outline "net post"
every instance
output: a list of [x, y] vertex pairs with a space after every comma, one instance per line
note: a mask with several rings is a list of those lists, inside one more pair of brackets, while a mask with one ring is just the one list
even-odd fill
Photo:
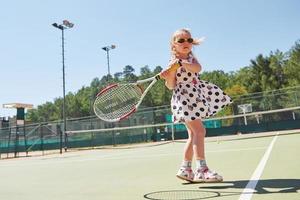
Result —
[[293, 121], [294, 120], [296, 120], [295, 112], [292, 112]]
[[172, 142], [176, 141], [175, 140], [174, 133], [174, 124], [173, 122], [171, 126], [172, 136]]

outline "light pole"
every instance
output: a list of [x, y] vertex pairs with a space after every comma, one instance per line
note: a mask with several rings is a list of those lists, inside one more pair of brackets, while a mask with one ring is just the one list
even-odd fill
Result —
[[108, 46], [102, 47], [103, 50], [107, 52], [107, 61], [108, 69], [107, 82], [110, 74], [109, 56], [109, 51], [116, 48], [116, 45], [112, 45]]
[[63, 120], [64, 122], [63, 133], [61, 133], [60, 136], [60, 153], [62, 153], [62, 134], [64, 134], [65, 140], [65, 142], [64, 147], [66, 152], [67, 150], [67, 143], [66, 126], [66, 108], [65, 91], [65, 64], [64, 47], [64, 31], [65, 29], [69, 29], [73, 27], [74, 25], [75, 24], [71, 23], [67, 20], [63, 20], [63, 24], [58, 25], [57, 23], [53, 23], [52, 25], [56, 28], [60, 29], [62, 33], [62, 56], [63, 74]]
[[[106, 50], [107, 56], [107, 62], [108, 70], [107, 79], [107, 83], [109, 82], [110, 70], [109, 55], [109, 51], [116, 48], [116, 45], [112, 45], [103, 47], [102, 48], [105, 52]], [[115, 135], [113, 130], [112, 132], [112, 142], [115, 147]], [[114, 127], [114, 126], [112, 123], [110, 128]]]

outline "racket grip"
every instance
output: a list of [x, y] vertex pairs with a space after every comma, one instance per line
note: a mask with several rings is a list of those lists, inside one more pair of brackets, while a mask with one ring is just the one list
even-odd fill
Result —
[[175, 71], [180, 67], [182, 66], [181, 60], [178, 61], [178, 62], [174, 64], [168, 69], [167, 70], [168, 72]]
[[[181, 60], [178, 61], [178, 62], [174, 64], [169, 68], [165, 71], [169, 72], [175, 71], [182, 66]], [[161, 77], [161, 73], [160, 73], [155, 77], [157, 80], [161, 78], [160, 75]]]

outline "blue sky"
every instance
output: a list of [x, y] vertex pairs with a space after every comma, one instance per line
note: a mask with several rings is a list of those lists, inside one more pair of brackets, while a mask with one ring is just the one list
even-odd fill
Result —
[[106, 53], [100, 48], [107, 45], [114, 44], [118, 47], [110, 52], [111, 73], [120, 72], [127, 65], [132, 65], [138, 74], [140, 68], [148, 64], [152, 70], [157, 65], [165, 67], [170, 56], [169, 47], [169, 40], [172, 33], [179, 28], [186, 27], [191, 29], [194, 37], [206, 37], [205, 43], [195, 48], [194, 52], [202, 64], [204, 71], [218, 70], [231, 71], [236, 71], [245, 66], [260, 53], [266, 55], [275, 50], [287, 51], [300, 37], [300, 1], [294, 0], [192, 0], [189, 1], [170, 0], [128, 0], [124, 1], [120, 0], [84, 0], [47, 0], [7, 1], [1, 0], [0, 15], [1, 20], [0, 35], [1, 42], [0, 49], [1, 88], [0, 97], [0, 117], [16, 114], [14, 110], [3, 109], [1, 104], [10, 102], [32, 103], [35, 107], [62, 95], [61, 32], [50, 25], [55, 22], [60, 23], [66, 18], [75, 24], [74, 28], [65, 31], [66, 92], [75, 92], [83, 86], [88, 86], [94, 77], [101, 77], [107, 73]]

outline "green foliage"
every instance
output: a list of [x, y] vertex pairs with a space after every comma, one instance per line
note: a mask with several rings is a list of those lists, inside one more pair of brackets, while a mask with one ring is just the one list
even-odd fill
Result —
[[[300, 41], [297, 41], [293, 47], [288, 52], [284, 53], [278, 50], [271, 52], [267, 57], [260, 54], [254, 59], [250, 60], [250, 64], [241, 68], [237, 71], [228, 73], [221, 70], [210, 71], [204, 71], [200, 76], [201, 79], [211, 82], [217, 85], [232, 97], [234, 101], [234, 106], [231, 106], [218, 113], [219, 116], [236, 113], [236, 104], [252, 103], [253, 110], [266, 110], [298, 105], [299, 93], [292, 93], [287, 90], [283, 90], [283, 88], [300, 86]], [[88, 116], [93, 114], [92, 105], [95, 97], [98, 92], [106, 86], [114, 82], [134, 82], [139, 79], [144, 79], [153, 76], [163, 70], [161, 66], [156, 66], [152, 71], [149, 66], [140, 67], [140, 74], [136, 76], [134, 66], [126, 65], [122, 72], [118, 72], [113, 75], [94, 78], [88, 87], [83, 87], [74, 93], [69, 92], [66, 96], [66, 110], [67, 118], [71, 118]], [[57, 98], [52, 102], [47, 102], [43, 105], [39, 105], [36, 109], [29, 110], [26, 116], [27, 120], [34, 122], [40, 122], [62, 119], [63, 98]], [[169, 105], [172, 91], [165, 88], [164, 81], [160, 80], [147, 95], [141, 106], [149, 107], [165, 105]], [[279, 92], [273, 92], [274, 89]]]
[[123, 76], [124, 76], [123, 80], [126, 82], [134, 82], [139, 79], [138, 78], [134, 73], [135, 69], [132, 66], [128, 65], [124, 67], [123, 72]]
[[232, 82], [233, 76], [234, 76], [232, 72], [230, 73], [225, 73], [224, 71], [220, 70], [214, 70], [216, 71], [208, 72], [203, 72], [200, 76], [201, 79], [204, 80], [208, 81], [217, 85], [221, 88], [225, 89], [231, 87], [233, 84], [233, 80]]
[[289, 86], [296, 86], [300, 84], [300, 40], [295, 43], [295, 44], [288, 53], [288, 56], [289, 58], [285, 64], [284, 70], [283, 70], [286, 77], [286, 81]]

